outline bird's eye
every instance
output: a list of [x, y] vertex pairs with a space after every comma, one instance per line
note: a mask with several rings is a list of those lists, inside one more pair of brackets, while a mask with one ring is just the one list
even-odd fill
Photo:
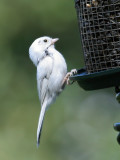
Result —
[[44, 39], [44, 42], [47, 42], [47, 39]]

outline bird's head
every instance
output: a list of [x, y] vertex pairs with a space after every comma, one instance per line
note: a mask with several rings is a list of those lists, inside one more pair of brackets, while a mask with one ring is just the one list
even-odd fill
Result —
[[38, 58], [40, 60], [41, 59], [45, 56], [45, 52], [49, 47], [53, 47], [54, 48], [55, 41], [56, 42], [60, 39], [57, 38], [53, 39], [49, 37], [45, 36], [43, 37], [41, 37], [35, 40], [32, 44], [29, 49], [29, 54], [30, 58], [35, 65], [36, 66], [37, 66]]
[[52, 46], [53, 48], [56, 41], [58, 41], [58, 38], [53, 39], [49, 37], [45, 36], [46, 37], [42, 37], [37, 39], [32, 43], [36, 43], [34, 44], [40, 47], [39, 48], [42, 50], [46, 50], [47, 48]]

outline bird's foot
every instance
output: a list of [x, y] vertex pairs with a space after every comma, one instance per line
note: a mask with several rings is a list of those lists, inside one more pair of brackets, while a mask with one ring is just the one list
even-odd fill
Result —
[[74, 82], [73, 80], [71, 83], [70, 78], [70, 77], [76, 74], [77, 74], [77, 70], [76, 69], [72, 69], [71, 71], [67, 73], [64, 79], [67, 85], [73, 84]]

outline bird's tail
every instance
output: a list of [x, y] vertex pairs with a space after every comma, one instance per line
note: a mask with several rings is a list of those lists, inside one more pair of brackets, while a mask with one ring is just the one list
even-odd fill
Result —
[[43, 124], [44, 117], [46, 109], [46, 103], [45, 101], [41, 107], [41, 109], [38, 123], [37, 134], [37, 148], [39, 146], [40, 142], [40, 138]]

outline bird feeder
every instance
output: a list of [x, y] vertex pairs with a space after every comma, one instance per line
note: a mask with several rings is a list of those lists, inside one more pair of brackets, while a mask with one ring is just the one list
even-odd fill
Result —
[[82, 46], [84, 58], [85, 66], [85, 68], [80, 69], [77, 74], [71, 77], [71, 80], [77, 81], [80, 86], [81, 87], [86, 90], [93, 90], [105, 88], [115, 86], [119, 86], [120, 84], [120, 0], [75, 0], [75, 6], [77, 13], [79, 28]]
[[[120, 82], [120, 0], [75, 0], [75, 6], [77, 13], [79, 27], [80, 35], [82, 46], [84, 58], [85, 66], [84, 68], [78, 70], [76, 74], [74, 76], [70, 77], [71, 80], [76, 81], [78, 82], [79, 86], [86, 90], [93, 90], [105, 88], [114, 86], [117, 94], [117, 97], [120, 103], [120, 88], [119, 90]], [[114, 129], [119, 132], [117, 139], [117, 140], [120, 145], [120, 123], [115, 123], [114, 125]]]

